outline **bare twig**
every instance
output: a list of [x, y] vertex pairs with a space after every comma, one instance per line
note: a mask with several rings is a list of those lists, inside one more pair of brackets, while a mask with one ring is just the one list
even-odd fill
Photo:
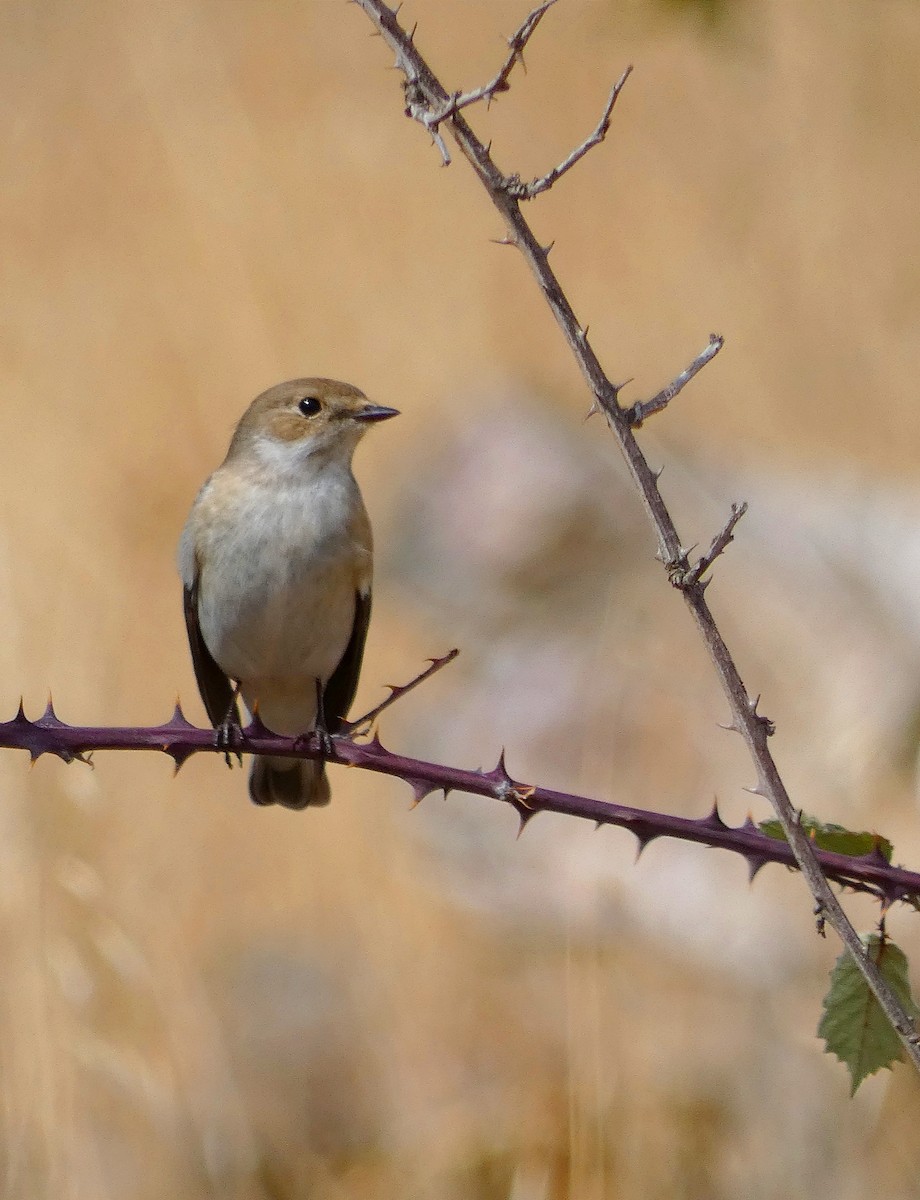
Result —
[[[658, 488], [657, 477], [639, 448], [627, 413], [618, 402], [617, 389], [603, 369], [542, 248], [522, 214], [518, 198], [508, 189], [508, 181], [459, 111], [445, 121], [462, 154], [467, 158], [506, 225], [508, 236], [524, 256], [590, 388], [597, 407], [604, 412], [659, 539], [659, 556], [669, 572], [686, 561], [678, 532]], [[757, 712], [705, 599], [705, 581], [700, 579], [680, 589], [709, 652], [732, 712], [732, 724], [745, 740], [758, 774], [754, 791], [771, 802], [815, 900], [843, 942], [897, 1034], [914, 1066], [920, 1073], [920, 1042], [910, 1018], [875, 966], [823, 874], [809, 839], [802, 829], [768, 746], [770, 723]], [[423, 112], [438, 112], [449, 96], [383, 0], [355, 0], [377, 27], [393, 51], [406, 78], [406, 94], [412, 98], [410, 114], [425, 124]]]
[[522, 182], [517, 176], [509, 176], [506, 185], [510, 195], [519, 200], [530, 200], [551, 188], [558, 179], [578, 163], [590, 150], [604, 141], [608, 132], [614, 106], [633, 68], [628, 66], [612, 89], [600, 119], [593, 132], [558, 165], [546, 174], [527, 183]]
[[745, 514], [748, 508], [747, 501], [732, 504], [730, 515], [724, 526], [712, 541], [709, 551], [700, 558], [693, 567], [672, 569], [670, 575], [672, 584], [681, 589], [693, 586], [698, 583], [705, 572], [709, 570], [715, 561], [726, 549], [733, 540], [734, 528]]
[[471, 105], [484, 101], [488, 107], [498, 94], [510, 91], [509, 79], [514, 67], [519, 62], [526, 72], [523, 56], [523, 51], [542, 18], [557, 0], [548, 0], [532, 11], [512, 37], [508, 40], [509, 52], [498, 73], [489, 83], [466, 93], [455, 92], [437, 111], [430, 112], [421, 120], [432, 133], [445, 120]]
[[[418, 800], [435, 791], [460, 791], [490, 797], [512, 805], [524, 825], [540, 811], [551, 811], [629, 830], [636, 835], [642, 849], [658, 837], [668, 837], [731, 851], [745, 858], [752, 876], [769, 862], [795, 868], [796, 862], [788, 843], [763, 834], [749, 819], [740, 827], [729, 827], [715, 808], [705, 818], [693, 819], [611, 803], [513, 780], [502, 757], [492, 771], [469, 770], [406, 757], [388, 751], [377, 738], [359, 744], [347, 737], [333, 737], [326, 742], [318, 736], [285, 737], [271, 733], [257, 717], [234, 738], [234, 748], [246, 753], [327, 761], [397, 777], [409, 784]], [[26, 718], [22, 708], [10, 721], [0, 722], [0, 747], [27, 750], [33, 761], [45, 754], [55, 754], [66, 762], [83, 761], [86, 754], [98, 750], [160, 751], [172, 757], [178, 770], [193, 753], [223, 753], [212, 728], [199, 728], [188, 722], [178, 704], [169, 722], [153, 727], [79, 727], [60, 721], [50, 704], [36, 721]], [[820, 862], [829, 876], [845, 887], [875, 895], [887, 905], [900, 901], [920, 905], [920, 874], [891, 865], [877, 848], [861, 857], [817, 850]], [[434, 670], [452, 660], [450, 655], [433, 661]]]
[[673, 381], [648, 401], [638, 402], [625, 411], [625, 415], [634, 429], [639, 428], [648, 417], [662, 411], [679, 393], [702, 368], [708, 364], [723, 347], [725, 339], [720, 335], [711, 333], [709, 344]]
[[369, 733], [373, 724], [385, 710], [456, 658], [459, 654], [459, 649], [455, 648], [442, 657], [429, 659], [430, 665], [405, 685], [385, 685], [391, 693], [382, 702], [353, 722], [345, 722], [348, 736], [352, 738], [364, 736]]

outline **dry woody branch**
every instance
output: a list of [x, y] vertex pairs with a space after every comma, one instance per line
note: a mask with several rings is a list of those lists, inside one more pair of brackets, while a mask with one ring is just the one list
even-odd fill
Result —
[[[835, 929], [900, 1039], [908, 1057], [920, 1072], [920, 1043], [911, 1019], [879, 972], [828, 883], [809, 839], [801, 827], [768, 745], [773, 723], [758, 713], [706, 601], [703, 570], [695, 570], [696, 578], [687, 577], [687, 553], [658, 487], [658, 479], [635, 440], [636, 415], [619, 404], [618, 387], [611, 382], [589, 342], [586, 328], [579, 322], [541, 244], [522, 215], [520, 202], [550, 188], [562, 174], [605, 136], [614, 104], [629, 72], [614, 87], [605, 112], [594, 134], [548, 175], [528, 186], [498, 169], [487, 146], [477, 136], [416, 47], [413, 38], [400, 26], [396, 12], [381, 0], [353, 0], [366, 13], [396, 57], [396, 65], [403, 75], [407, 114], [434, 133], [445, 162], [451, 161], [440, 130], [446, 128], [479, 178], [505, 225], [507, 242], [517, 247], [525, 258], [573, 354], [591, 392], [595, 409], [604, 413], [658, 537], [660, 560], [685, 600], [710, 655], [730, 707], [732, 727], [743, 736], [756, 769], [757, 781], [751, 790], [771, 803], [822, 916]], [[532, 35], [547, 9], [543, 4], [522, 26]], [[506, 88], [512, 71], [497, 76]], [[724, 533], [726, 546], [733, 530], [732, 522]], [[699, 367], [711, 360], [714, 349]]]

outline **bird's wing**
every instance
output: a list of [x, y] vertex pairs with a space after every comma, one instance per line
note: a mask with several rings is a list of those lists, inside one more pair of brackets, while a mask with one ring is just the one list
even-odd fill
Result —
[[356, 592], [354, 621], [351, 637], [342, 658], [329, 680], [323, 693], [323, 704], [329, 733], [335, 733], [345, 719], [353, 702], [357, 687], [371, 612], [371, 593], [369, 589], [366, 593]]
[[184, 588], [184, 613], [188, 637], [194, 669], [200, 693], [212, 725], [217, 728], [229, 720], [239, 726], [240, 722], [239, 708], [235, 698], [235, 690], [229, 679], [217, 664], [207, 647], [201, 632], [198, 614], [198, 577], [196, 573], [192, 586]]

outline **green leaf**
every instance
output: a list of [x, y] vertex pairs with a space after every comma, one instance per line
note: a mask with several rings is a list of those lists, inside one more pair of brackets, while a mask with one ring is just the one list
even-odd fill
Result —
[[[893, 844], [884, 836], [868, 831], [856, 832], [834, 823], [824, 823], [807, 814], [802, 814], [800, 823], [802, 828], [819, 849], [854, 857], [858, 857], [870, 854], [877, 849], [888, 863], [892, 862]], [[758, 828], [766, 835], [776, 840], [786, 841], [781, 824], [776, 818], [759, 822]]]
[[[817, 1033], [826, 1041], [826, 1051], [833, 1054], [848, 1067], [851, 1077], [851, 1096], [865, 1078], [883, 1068], [888, 1068], [903, 1055], [901, 1043], [849, 953], [845, 950], [837, 960], [830, 977], [830, 988], [823, 1002], [824, 1012]], [[861, 937], [869, 958], [874, 962], [912, 1020], [920, 1014], [911, 994], [906, 956], [893, 942], [877, 933]]]

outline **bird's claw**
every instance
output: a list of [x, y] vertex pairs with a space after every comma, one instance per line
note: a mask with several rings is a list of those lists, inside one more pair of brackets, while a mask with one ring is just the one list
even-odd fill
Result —
[[243, 735], [242, 727], [234, 717], [229, 716], [215, 728], [215, 743], [218, 749], [222, 751], [228, 768], [232, 769], [233, 765], [232, 756], [235, 755], [240, 766], [242, 766], [242, 755], [239, 748]]
[[334, 752], [334, 735], [327, 729], [318, 725], [313, 729], [295, 737], [294, 748], [297, 752], [313, 748], [313, 738], [316, 737], [316, 747], [323, 758], [329, 758]]

